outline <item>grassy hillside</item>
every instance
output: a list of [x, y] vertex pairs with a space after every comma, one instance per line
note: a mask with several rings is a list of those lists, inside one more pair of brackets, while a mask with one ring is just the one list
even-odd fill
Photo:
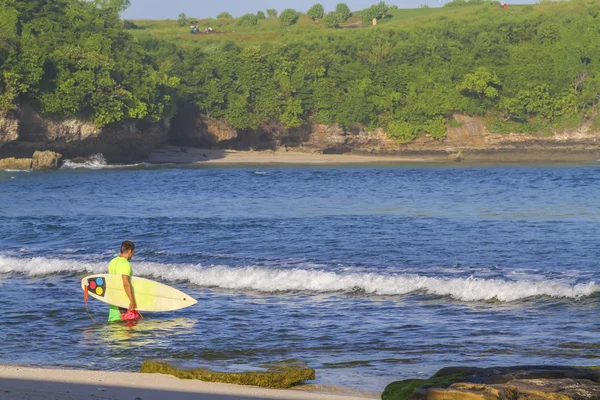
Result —
[[[245, 46], [261, 44], [283, 44], [295, 37], [309, 35], [348, 34], [350, 30], [397, 29], [403, 29], [437, 21], [441, 18], [460, 19], [470, 19], [483, 9], [499, 15], [518, 12], [528, 6], [518, 5], [511, 6], [508, 10], [494, 6], [470, 5], [459, 7], [424, 8], [403, 9], [392, 7], [386, 17], [378, 21], [378, 26], [364, 25], [361, 20], [361, 14], [364, 10], [355, 11], [348, 20], [340, 24], [340, 28], [334, 29], [329, 29], [325, 27], [322, 21], [316, 22], [310, 19], [306, 14], [302, 13], [297, 23], [293, 26], [282, 29], [278, 18], [269, 18], [262, 20], [255, 26], [242, 26], [238, 24], [236, 19], [230, 20], [221, 20], [214, 18], [198, 18], [188, 17], [188, 21], [196, 21], [201, 31], [211, 26], [217, 32], [213, 34], [189, 34], [189, 25], [182, 26], [175, 20], [133, 20], [139, 28], [132, 31], [136, 37], [144, 38], [151, 37], [177, 42], [181, 46], [202, 47], [204, 42], [231, 41], [241, 46]], [[546, 6], [535, 5], [539, 9]]]
[[[574, 0], [504, 8], [485, 0], [454, 0], [451, 7], [404, 10], [391, 7], [380, 13], [379, 7], [358, 11], [338, 28], [328, 28], [302, 14], [295, 25], [282, 28], [279, 19], [245, 18], [258, 24], [243, 26], [234, 20], [198, 20], [200, 30], [210, 26], [218, 33], [191, 35], [187, 21], [183, 27], [176, 21], [140, 21], [124, 23], [109, 1], [103, 6], [81, 0], [55, 0], [63, 6], [50, 8], [45, 0], [0, 0], [0, 113], [17, 113], [21, 104], [29, 104], [45, 115], [57, 118], [88, 118], [100, 126], [125, 120], [154, 121], [171, 117], [173, 124], [195, 121], [200, 115], [225, 122], [239, 130], [256, 130], [270, 124], [292, 129], [313, 122], [351, 127], [380, 128], [398, 140], [409, 141], [424, 133], [442, 139], [457, 113], [486, 117], [493, 132], [548, 132], [557, 127], [576, 127], [584, 121], [600, 125], [600, 0]], [[369, 24], [374, 9], [381, 18], [376, 27]]]

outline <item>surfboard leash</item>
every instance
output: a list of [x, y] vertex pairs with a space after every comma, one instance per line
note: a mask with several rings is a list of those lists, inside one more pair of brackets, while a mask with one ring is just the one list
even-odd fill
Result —
[[86, 307], [86, 311], [90, 317], [93, 322], [95, 323], [97, 322], [93, 317], [89, 311], [88, 304], [88, 298], [89, 300], [88, 291], [88, 285], [85, 285], [84, 288], [84, 300]]

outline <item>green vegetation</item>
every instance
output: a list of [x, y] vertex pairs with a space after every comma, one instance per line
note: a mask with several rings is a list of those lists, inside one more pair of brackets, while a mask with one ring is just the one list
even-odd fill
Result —
[[310, 8], [307, 12], [307, 16], [311, 18], [313, 21], [317, 21], [322, 20], [325, 12], [324, 8], [322, 4], [316, 4]]
[[298, 21], [299, 15], [296, 11], [290, 8], [283, 10], [279, 17], [280, 21], [280, 25], [283, 27], [287, 27], [293, 25]]
[[351, 16], [352, 14], [350, 8], [344, 3], [339, 3], [336, 7], [335, 11], [340, 21], [343, 22], [347, 21]]
[[237, 20], [237, 24], [241, 26], [250, 26], [257, 25], [259, 21], [259, 19], [256, 15], [252, 14], [245, 14]]
[[331, 12], [326, 15], [325, 15], [323, 23], [326, 28], [339, 28], [339, 25], [340, 21], [338, 16], [335, 12]]
[[233, 18], [231, 14], [227, 12], [221, 12], [221, 13], [217, 15], [217, 19], [222, 20], [232, 20]]
[[267, 370], [263, 371], [255, 371], [235, 373], [231, 372], [218, 372], [206, 369], [179, 370], [163, 362], [144, 361], [140, 373], [156, 373], [173, 375], [181, 379], [194, 379], [209, 382], [214, 382], [257, 386], [261, 387], [282, 389], [291, 387], [307, 380], [312, 380], [316, 379], [314, 369], [307, 367], [304, 363], [293, 360], [277, 363], [273, 363], [265, 366]]
[[[371, 129], [380, 128], [400, 141], [408, 141], [425, 132], [441, 140], [456, 113], [485, 117], [492, 132], [550, 133], [553, 129], [568, 129], [588, 120], [600, 127], [597, 117], [600, 100], [600, 0], [578, 0], [501, 8], [497, 3], [483, 0], [456, 0], [441, 8], [398, 9], [383, 2], [353, 14], [343, 2], [327, 15], [316, 4], [306, 16], [288, 8], [277, 19], [275, 10], [267, 10], [267, 20], [251, 13], [236, 19], [224, 12], [215, 19], [198, 20], [201, 28], [213, 27], [218, 34], [189, 35], [189, 29], [175, 21], [121, 21], [119, 16], [128, 2], [123, 0], [55, 0], [52, 7], [44, 0], [0, 0], [0, 114], [17, 115], [21, 106], [28, 105], [49, 118], [86, 118], [101, 126], [126, 120], [157, 121], [163, 118], [204, 115], [227, 122], [237, 129], [256, 129], [266, 122], [278, 122], [291, 129], [312, 121], [349, 127], [359, 124]], [[379, 19], [377, 26], [370, 26], [370, 13]]]
[[188, 18], [187, 18], [186, 14], [182, 13], [180, 14], [179, 15], [178, 20], [179, 26], [186, 26], [188, 22]]
[[455, 383], [459, 382], [471, 374], [471, 369], [466, 368], [462, 372], [460, 368], [457, 368], [449, 371], [443, 370], [438, 371], [435, 375], [428, 379], [411, 379], [390, 383], [385, 389], [381, 396], [382, 400], [409, 400], [414, 392], [415, 390], [423, 388], [446, 388]]

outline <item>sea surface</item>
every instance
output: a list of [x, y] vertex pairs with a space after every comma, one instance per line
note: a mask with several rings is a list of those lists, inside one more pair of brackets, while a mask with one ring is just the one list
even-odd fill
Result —
[[[317, 370], [317, 383], [377, 393], [391, 381], [412, 377], [426, 377], [449, 365], [490, 366], [529, 364], [600, 365], [600, 164], [557, 166], [456, 166], [422, 165], [258, 167], [109, 166], [97, 159], [49, 173], [0, 171], [0, 363], [136, 371], [144, 360], [166, 360], [185, 367], [208, 367], [229, 372], [259, 368], [265, 363], [298, 358]], [[96, 323], [87, 315], [79, 282], [84, 275], [103, 272], [125, 238], [135, 242], [134, 274], [168, 283], [199, 299], [198, 305], [178, 312], [150, 314], [135, 326], [106, 323], [107, 305], [91, 299], [90, 311]]]

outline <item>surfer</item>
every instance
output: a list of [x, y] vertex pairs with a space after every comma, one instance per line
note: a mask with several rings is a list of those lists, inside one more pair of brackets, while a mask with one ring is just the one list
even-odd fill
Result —
[[108, 321], [111, 322], [122, 320], [122, 315], [130, 311], [134, 312], [136, 310], [137, 306], [133, 293], [130, 279], [132, 275], [132, 269], [130, 261], [134, 254], [135, 246], [131, 241], [127, 240], [121, 244], [120, 255], [112, 260], [111, 261], [108, 268], [108, 273], [113, 274], [122, 275], [124, 289], [130, 301], [128, 310], [114, 306], [110, 306]]

